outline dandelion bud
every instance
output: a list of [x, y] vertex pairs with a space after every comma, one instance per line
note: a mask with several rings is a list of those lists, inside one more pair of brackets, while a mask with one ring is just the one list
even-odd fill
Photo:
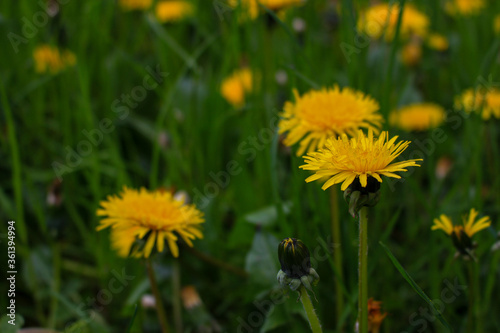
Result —
[[367, 187], [362, 187], [358, 178], [355, 179], [344, 192], [344, 199], [348, 202], [349, 206], [349, 212], [354, 218], [363, 206], [373, 207], [377, 204], [380, 198], [380, 183], [376, 179], [372, 177], [367, 177]]
[[315, 285], [319, 280], [319, 276], [313, 268], [311, 268], [310, 257], [309, 251], [305, 244], [300, 240], [293, 238], [286, 238], [278, 245], [278, 255], [281, 266], [281, 270], [278, 272], [277, 279], [282, 286], [287, 286], [292, 290], [297, 290], [303, 284], [308, 290], [312, 289], [311, 285]]

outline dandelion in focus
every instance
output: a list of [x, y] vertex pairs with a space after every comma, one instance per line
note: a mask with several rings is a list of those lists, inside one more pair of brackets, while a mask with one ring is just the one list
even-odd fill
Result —
[[169, 1], [161, 1], [156, 4], [155, 11], [156, 16], [161, 23], [167, 23], [176, 22], [188, 17], [192, 16], [194, 12], [194, 8], [193, 4], [187, 1], [181, 0], [171, 0]]
[[245, 95], [252, 91], [253, 86], [254, 76], [249, 68], [244, 68], [234, 72], [227, 78], [223, 82], [221, 86], [221, 93], [224, 98], [237, 109], [243, 106], [245, 102]]
[[[380, 3], [369, 8], [361, 14], [357, 24], [358, 30], [362, 31], [372, 38], [378, 39], [385, 35], [386, 41], [392, 41], [395, 35], [400, 8], [397, 4], [391, 5], [384, 3]], [[404, 8], [401, 24], [400, 33], [400, 38], [408, 38], [413, 35], [424, 37], [427, 35], [429, 27], [429, 18], [415, 7], [408, 4]]]
[[391, 125], [407, 131], [425, 131], [439, 126], [444, 122], [446, 115], [445, 109], [436, 104], [430, 103], [420, 103], [418, 104], [414, 104], [403, 107], [398, 110], [391, 113], [389, 118]]
[[445, 9], [448, 14], [455, 16], [466, 16], [475, 15], [479, 14], [486, 5], [484, 0], [448, 0], [445, 4]]
[[378, 113], [379, 105], [375, 100], [361, 92], [348, 88], [336, 87], [310, 91], [301, 96], [294, 90], [295, 102], [286, 102], [279, 124], [279, 134], [289, 132], [283, 143], [287, 146], [291, 146], [300, 141], [297, 157], [307, 152], [313, 152], [322, 148], [329, 137], [336, 137], [344, 134], [355, 136], [361, 128], [378, 132], [383, 120], [382, 116]]
[[177, 242], [179, 235], [189, 246], [193, 247], [192, 240], [196, 238], [204, 238], [199, 226], [204, 222], [202, 213], [193, 205], [186, 205], [181, 201], [175, 200], [169, 191], [148, 191], [143, 188], [136, 190], [125, 187], [118, 196], [108, 196], [106, 200], [100, 202], [101, 208], [97, 210], [97, 215], [104, 217], [97, 228], [98, 231], [111, 226], [111, 239], [112, 245], [121, 256], [149, 257], [155, 245], [158, 252], [163, 252], [166, 241], [173, 256], [178, 258], [179, 252]]
[[76, 57], [71, 51], [67, 50], [61, 51], [57, 48], [49, 45], [41, 45], [36, 48], [33, 53], [33, 57], [35, 62], [35, 71], [38, 73], [47, 73], [55, 74], [71, 66], [75, 65], [76, 61]]
[[469, 113], [474, 112], [479, 112], [484, 121], [494, 117], [500, 120], [500, 90], [496, 88], [480, 89], [471, 89], [473, 88], [467, 90], [455, 98], [455, 108], [464, 110]]
[[139, 10], [145, 10], [149, 9], [153, 1], [151, 0], [119, 0], [119, 4], [121, 8], [128, 11]]

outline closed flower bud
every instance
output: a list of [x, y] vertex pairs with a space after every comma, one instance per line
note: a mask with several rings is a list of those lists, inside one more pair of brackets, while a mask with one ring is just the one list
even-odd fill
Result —
[[294, 238], [286, 238], [278, 245], [278, 253], [281, 269], [278, 273], [277, 278], [278, 282], [284, 287], [288, 287], [292, 290], [296, 290], [303, 284], [307, 289], [312, 290], [311, 285], [316, 285], [319, 280], [319, 276], [315, 270], [311, 267], [309, 250], [302, 241]]
[[380, 198], [380, 183], [376, 179], [372, 177], [367, 177], [367, 187], [362, 187], [358, 177], [355, 179], [344, 192], [344, 199], [348, 202], [349, 206], [349, 212], [354, 218], [363, 206], [373, 207], [377, 204]]

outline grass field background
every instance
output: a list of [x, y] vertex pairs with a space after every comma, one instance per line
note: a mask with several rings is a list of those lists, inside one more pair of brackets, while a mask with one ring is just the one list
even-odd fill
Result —
[[[340, 6], [325, 0], [309, 1], [280, 15], [262, 14], [256, 20], [239, 21], [238, 11], [219, 1], [193, 0], [196, 14], [180, 22], [161, 24], [151, 11], [123, 11], [115, 1], [60, 1], [58, 13], [41, 24], [34, 15], [46, 11], [39, 2], [20, 0], [0, 3], [1, 65], [0, 168], [1, 268], [7, 260], [7, 220], [16, 220], [16, 306], [19, 324], [63, 331], [100, 332], [124, 332], [133, 318], [132, 332], [156, 332], [159, 328], [155, 312], [141, 305], [142, 296], [151, 292], [142, 260], [118, 257], [110, 245], [108, 231], [96, 232], [98, 203], [125, 186], [184, 190], [205, 215], [204, 238], [195, 242], [193, 251], [182, 245], [178, 261], [167, 252], [153, 257], [169, 317], [180, 286], [194, 285], [204, 303], [203, 315], [183, 310], [184, 332], [196, 332], [197, 325], [208, 316], [225, 332], [307, 332], [308, 326], [294, 292], [280, 304], [273, 304], [274, 290], [279, 292], [277, 246], [284, 237], [299, 237], [309, 247], [321, 280], [315, 291], [314, 305], [326, 332], [353, 331], [357, 310], [357, 220], [351, 217], [337, 187], [344, 257], [344, 306], [342, 321], [335, 316], [335, 281], [338, 270], [328, 254], [333, 248], [330, 227], [330, 193], [317, 184], [304, 182], [309, 173], [298, 168], [304, 161], [295, 155], [296, 147], [284, 147], [276, 126], [285, 101], [293, 99], [293, 88], [301, 92], [337, 84], [361, 90], [379, 101], [385, 121], [382, 129], [412, 142], [403, 157], [424, 159], [421, 166], [402, 175], [404, 179], [383, 181], [380, 202], [369, 215], [369, 296], [381, 301], [387, 315], [380, 332], [446, 332], [427, 304], [404, 279], [378, 242], [383, 242], [420, 287], [432, 300], [441, 300], [443, 315], [456, 332], [467, 332], [468, 296], [473, 295], [479, 304], [474, 314], [485, 332], [500, 331], [499, 251], [490, 251], [497, 238], [500, 209], [500, 133], [498, 119], [482, 120], [479, 115], [454, 109], [454, 97], [470, 87], [497, 87], [500, 83], [498, 60], [500, 41], [493, 31], [493, 21], [500, 8], [496, 1], [487, 1], [487, 8], [471, 17], [452, 17], [445, 12], [441, 1], [410, 1], [430, 18], [431, 29], [447, 37], [450, 48], [442, 53], [425, 47], [417, 66], [403, 65], [400, 54], [405, 42], [377, 40], [356, 33], [356, 20], [369, 1], [342, 1]], [[475, 236], [478, 279], [472, 286], [467, 277], [467, 263], [456, 257], [451, 240], [442, 232], [431, 231], [432, 220], [442, 213], [458, 218], [472, 208], [492, 218], [492, 226]], [[447, 120], [438, 128], [414, 134], [391, 127], [387, 117], [394, 108], [423, 101], [437, 103], [447, 110]], [[220, 95], [222, 80], [245, 64], [255, 73], [255, 83], [242, 108], [235, 108]], [[74, 52], [76, 64], [57, 73], [36, 73], [33, 51], [43, 43]], [[111, 280], [127, 272], [119, 291], [107, 293]], [[0, 304], [3, 314], [7, 305], [6, 284], [2, 278]], [[436, 170], [450, 162], [452, 167], [443, 178]], [[303, 32], [293, 29], [299, 17], [306, 24]], [[11, 329], [2, 315], [0, 331]], [[145, 82], [156, 82], [154, 89], [143, 89]], [[11, 32], [23, 38], [14, 42]]]

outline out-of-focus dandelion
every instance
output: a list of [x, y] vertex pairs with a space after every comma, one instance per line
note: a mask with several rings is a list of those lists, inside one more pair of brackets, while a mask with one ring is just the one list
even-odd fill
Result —
[[[396, 4], [391, 5], [386, 3], [380, 3], [369, 8], [362, 13], [357, 24], [358, 30], [362, 31], [372, 38], [378, 39], [385, 35], [386, 42], [394, 39], [400, 7]], [[413, 35], [421, 37], [425, 37], [428, 32], [429, 26], [429, 18], [412, 5], [408, 4], [404, 7], [400, 30], [400, 38], [408, 38]]]
[[383, 303], [379, 301], [375, 301], [372, 297], [368, 301], [368, 332], [371, 333], [379, 333], [381, 324], [387, 315], [387, 313], [386, 312], [382, 313], [381, 310], [381, 303]]
[[472, 112], [479, 112], [484, 121], [494, 117], [500, 119], [500, 89], [491, 87], [487, 89], [477, 88], [479, 89], [468, 89], [460, 95], [455, 98], [455, 108], [464, 110], [469, 113]]
[[491, 220], [489, 216], [485, 216], [476, 221], [478, 213], [473, 207], [467, 216], [463, 216], [463, 225], [454, 225], [450, 217], [443, 214], [438, 218], [434, 219], [434, 223], [431, 229], [434, 230], [441, 230], [451, 237], [452, 240], [459, 253], [465, 256], [471, 256], [475, 247], [472, 241], [472, 236], [478, 232], [490, 226], [491, 224]]
[[448, 39], [444, 36], [440, 34], [436, 33], [430, 33], [427, 37], [426, 42], [429, 48], [442, 52], [447, 50], [449, 48], [449, 44]]
[[122, 9], [130, 11], [135, 10], [146, 10], [150, 8], [153, 1], [154, 0], [119, 0], [119, 4]]
[[56, 47], [44, 44], [39, 46], [35, 49], [33, 53], [33, 57], [35, 62], [35, 71], [38, 73], [47, 73], [55, 74], [71, 66], [75, 65], [76, 61], [76, 56], [71, 51], [67, 50], [61, 51]]
[[447, 13], [453, 16], [462, 16], [477, 15], [483, 10], [486, 5], [484, 0], [448, 0], [445, 4], [445, 9]]
[[411, 67], [415, 66], [420, 62], [422, 55], [422, 48], [421, 41], [417, 40], [419, 41], [411, 41], [404, 46], [401, 52], [401, 59], [403, 63], [404, 64], [409, 67]]
[[254, 76], [249, 68], [243, 68], [234, 72], [227, 78], [222, 82], [221, 89], [221, 93], [224, 98], [237, 109], [243, 106], [245, 102], [245, 95], [252, 91], [254, 80]]
[[155, 12], [156, 16], [160, 22], [165, 23], [177, 22], [193, 15], [195, 9], [192, 3], [188, 1], [182, 0], [169, 0], [158, 2], [155, 7]]
[[288, 132], [284, 145], [291, 146], [300, 141], [297, 156], [323, 148], [325, 143], [329, 137], [336, 137], [344, 134], [355, 136], [360, 128], [368, 129], [377, 132], [383, 120], [382, 116], [378, 113], [379, 105], [375, 100], [361, 92], [348, 88], [336, 87], [310, 91], [301, 96], [294, 90], [295, 102], [285, 102], [284, 111], [281, 115], [282, 118], [279, 123], [279, 134]]
[[101, 208], [97, 210], [97, 215], [106, 217], [101, 220], [97, 230], [101, 230], [112, 226], [111, 235], [112, 244], [121, 256], [149, 257], [155, 245], [158, 252], [163, 252], [166, 241], [173, 256], [178, 258], [179, 252], [177, 242], [179, 235], [189, 246], [193, 246], [192, 240], [196, 238], [202, 238], [203, 234], [200, 230], [200, 225], [204, 222], [203, 215], [194, 205], [186, 205], [181, 201], [175, 200], [170, 192], [166, 191], [162, 192], [158, 191], [151, 192], [144, 189], [136, 190], [125, 187], [119, 196], [108, 196], [106, 200], [100, 202]]
[[434, 103], [419, 103], [406, 106], [401, 108], [396, 111], [391, 112], [389, 119], [391, 125], [407, 131], [425, 131], [439, 126], [444, 122], [446, 115], [444, 108]]
[[243, 21], [249, 19], [253, 20], [257, 18], [262, 11], [260, 5], [269, 8], [270, 10], [277, 11], [283, 10], [291, 7], [300, 5], [306, 2], [306, 0], [229, 0], [228, 3], [232, 8], [237, 8], [240, 3], [242, 12], [240, 18]]
[[493, 28], [495, 33], [498, 34], [500, 34], [500, 13], [499, 15], [495, 16], [493, 24]]

